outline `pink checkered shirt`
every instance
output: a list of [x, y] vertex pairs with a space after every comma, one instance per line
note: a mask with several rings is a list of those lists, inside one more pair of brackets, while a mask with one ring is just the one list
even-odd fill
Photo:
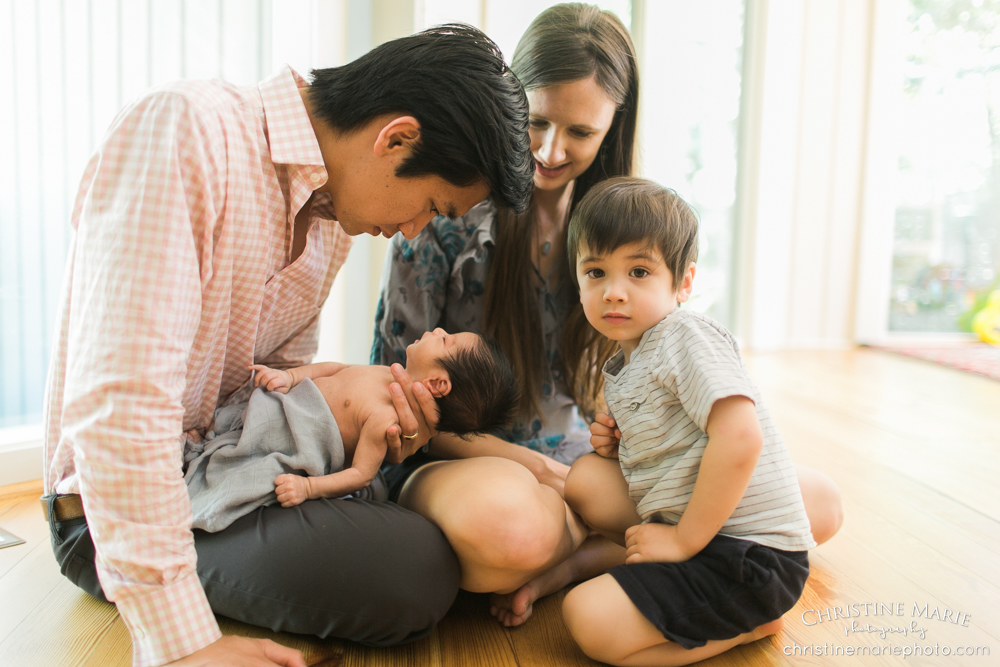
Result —
[[190, 654], [222, 636], [196, 574], [191, 509], [181, 467], [185, 431], [209, 426], [215, 408], [248, 381], [250, 362], [286, 367], [309, 363], [317, 348], [318, 315], [352, 242], [334, 219], [329, 195], [314, 193], [306, 250], [290, 264], [295, 216], [327, 176], [319, 147], [297, 88], [307, 84], [288, 67], [255, 87], [239, 87], [219, 81], [187, 81], [164, 86], [135, 101], [119, 114], [85, 170], [72, 216], [76, 234], [69, 256], [57, 340], [49, 373], [46, 403], [45, 492], [81, 493], [96, 551], [98, 575], [107, 597], [115, 602], [132, 635], [135, 666], [159, 665]]

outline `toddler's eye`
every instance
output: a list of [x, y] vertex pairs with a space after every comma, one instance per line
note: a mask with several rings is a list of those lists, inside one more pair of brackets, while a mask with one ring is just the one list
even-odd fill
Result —
[[638, 278], [643, 278], [649, 275], [649, 270], [642, 268], [634, 268], [631, 273], [633, 277]]
[[604, 271], [601, 269], [594, 268], [596, 269], [591, 269], [587, 271], [585, 275], [591, 278], [595, 279], [604, 277]]

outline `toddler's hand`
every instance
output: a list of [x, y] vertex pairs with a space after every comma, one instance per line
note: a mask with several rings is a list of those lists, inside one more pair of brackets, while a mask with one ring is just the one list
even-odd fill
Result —
[[310, 498], [310, 489], [309, 478], [292, 474], [283, 474], [276, 477], [275, 482], [277, 498], [283, 508], [291, 507], [300, 504]]
[[277, 369], [273, 369], [263, 365], [255, 364], [249, 366], [249, 369], [257, 371], [254, 377], [254, 387], [263, 387], [268, 391], [275, 391], [281, 393], [287, 393], [294, 384], [292, 376], [288, 371]]
[[596, 453], [605, 458], [617, 459], [621, 433], [617, 428], [614, 418], [604, 412], [598, 412], [590, 426], [591, 436], [591, 443]]
[[630, 527], [625, 533], [626, 543], [626, 564], [649, 562], [683, 562], [688, 560], [696, 554], [689, 553], [681, 544], [678, 537], [676, 525], [657, 523], [645, 523]]

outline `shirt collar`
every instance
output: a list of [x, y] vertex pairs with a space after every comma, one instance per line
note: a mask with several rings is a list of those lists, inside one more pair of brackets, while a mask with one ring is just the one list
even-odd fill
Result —
[[[321, 170], [322, 182], [312, 184], [315, 188], [326, 182], [327, 176], [323, 159], [316, 136], [298, 89], [307, 85], [306, 81], [290, 67], [286, 65], [270, 77], [259, 83], [258, 87], [261, 95], [268, 132], [268, 140], [272, 163], [307, 167], [317, 167]], [[310, 177], [314, 172], [307, 170], [306, 176]]]
[[[268, 144], [272, 163], [287, 165], [289, 181], [289, 214], [287, 218], [287, 250], [289, 262], [294, 244], [294, 218], [316, 190], [326, 184], [329, 178], [314, 130], [298, 89], [307, 85], [304, 79], [286, 64], [276, 73], [258, 85], [263, 105]], [[312, 212], [329, 219], [332, 215], [327, 205], [321, 213], [318, 209]]]
[[623, 371], [628, 367], [634, 366], [637, 359], [649, 350], [653, 349], [657, 346], [660, 336], [656, 336], [655, 340], [651, 342], [654, 333], [659, 334], [665, 331], [674, 320], [687, 316], [688, 311], [683, 311], [680, 307], [676, 307], [662, 319], [662, 320], [644, 332], [636, 348], [630, 356], [629, 363], [625, 365], [624, 352], [621, 348], [605, 362], [602, 371], [606, 381], [616, 384], [624, 375]]

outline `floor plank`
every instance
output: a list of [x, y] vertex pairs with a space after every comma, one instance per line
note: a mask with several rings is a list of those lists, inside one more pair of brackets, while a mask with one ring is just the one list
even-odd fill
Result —
[[470, 665], [489, 665], [493, 667], [518, 667], [509, 630], [498, 623], [489, 615], [487, 605], [488, 596], [460, 592], [452, 610], [438, 628], [438, 632], [443, 667], [466, 667]]
[[564, 665], [568, 667], [593, 667], [601, 664], [590, 659], [576, 646], [561, 619], [561, 607], [565, 590], [535, 603], [531, 622], [509, 630], [514, 653], [519, 667], [547, 667], [551, 665]]

